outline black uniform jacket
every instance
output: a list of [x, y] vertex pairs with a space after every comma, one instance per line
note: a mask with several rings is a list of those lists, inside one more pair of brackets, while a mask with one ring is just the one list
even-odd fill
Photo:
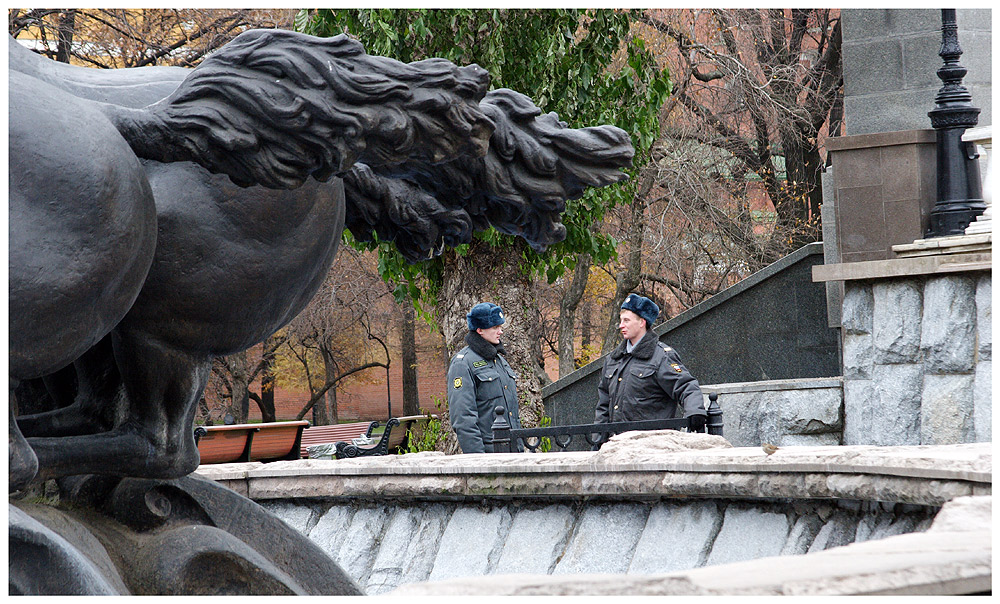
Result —
[[697, 381], [682, 364], [676, 351], [659, 341], [658, 336], [649, 330], [630, 353], [626, 353], [626, 340], [606, 358], [598, 388], [599, 399], [595, 415], [595, 423], [665, 419], [706, 414], [702, 392]]

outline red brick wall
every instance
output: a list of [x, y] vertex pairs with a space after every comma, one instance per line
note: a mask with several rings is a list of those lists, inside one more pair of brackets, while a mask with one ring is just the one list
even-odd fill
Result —
[[[361, 376], [360, 380], [349, 381], [339, 386], [337, 394], [338, 417], [340, 421], [353, 421], [384, 420], [388, 418], [390, 409], [387, 400], [391, 394], [391, 416], [403, 416], [402, 387], [402, 367], [398, 349], [390, 351], [395, 355], [390, 361], [388, 390], [386, 386], [386, 369], [379, 367], [368, 369]], [[418, 335], [417, 368], [417, 381], [420, 407], [432, 413], [438, 413], [433, 397], [437, 396], [443, 399], [445, 395], [446, 366], [439, 349], [434, 346], [434, 341], [426, 333]], [[278, 420], [294, 419], [310, 398], [309, 392], [303, 389], [292, 389], [277, 387], [275, 391], [276, 416]], [[251, 400], [249, 416], [250, 421], [259, 421], [261, 416], [256, 404]], [[249, 389], [260, 392], [259, 382], [255, 382]], [[304, 418], [311, 421], [313, 416], [310, 411]]]

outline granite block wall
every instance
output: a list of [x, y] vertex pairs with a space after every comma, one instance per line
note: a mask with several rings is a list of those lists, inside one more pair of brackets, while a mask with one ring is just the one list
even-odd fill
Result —
[[[926, 112], [933, 108], [935, 95], [942, 84], [935, 71], [944, 63], [938, 55], [941, 43], [941, 18], [939, 9], [844, 9], [842, 13], [846, 130], [849, 135], [929, 128], [930, 124]], [[991, 31], [991, 10], [987, 8], [965, 8], [957, 10], [958, 39], [963, 52], [960, 63], [969, 70], [962, 83], [971, 91], [974, 105], [982, 109], [979, 124], [992, 124], [991, 81], [992, 74]]]
[[720, 500], [648, 501], [644, 502], [579, 500], [556, 503], [522, 501], [405, 503], [387, 504], [377, 501], [326, 504], [286, 500], [262, 501], [263, 507], [302, 532], [336, 560], [369, 595], [382, 595], [404, 584], [457, 578], [505, 574], [655, 574], [773, 556], [805, 554], [851, 543], [928, 529], [938, 508], [912, 505], [853, 501], [804, 503]]
[[723, 411], [724, 437], [735, 447], [759, 446], [765, 442], [780, 446], [821, 446], [842, 444], [844, 427], [843, 380], [839, 377], [795, 380], [779, 380], [749, 383], [718, 384], [702, 386], [707, 401], [708, 394], [718, 394], [718, 403]]
[[928, 127], [924, 129], [839, 137], [826, 141], [833, 166], [825, 177], [824, 199], [832, 202], [824, 215], [824, 238], [827, 252], [826, 264], [892, 259], [892, 245], [909, 243], [924, 236], [937, 197], [936, 184], [936, 134]]
[[991, 275], [987, 273], [957, 273], [846, 283], [843, 308], [844, 410], [843, 444], [918, 445], [991, 441]]

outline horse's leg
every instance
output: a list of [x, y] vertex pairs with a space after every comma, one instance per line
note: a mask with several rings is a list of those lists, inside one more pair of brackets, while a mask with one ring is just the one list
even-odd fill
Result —
[[68, 436], [104, 432], [112, 429], [121, 414], [119, 410], [124, 404], [124, 393], [119, 373], [115, 363], [110, 334], [85, 353], [68, 369], [46, 377], [46, 384], [53, 393], [72, 391], [72, 403], [50, 411], [18, 416], [17, 421], [22, 433], [27, 437], [48, 436]]
[[9, 388], [9, 423], [8, 436], [9, 470], [8, 479], [10, 492], [16, 491], [27, 485], [36, 476], [38, 469], [38, 461], [35, 454], [19, 430], [15, 418], [15, 401], [14, 392], [16, 385], [15, 380], [11, 380], [12, 383]]
[[53, 438], [32, 438], [28, 440], [38, 457], [40, 477], [44, 479], [77, 474], [104, 474], [153, 478], [173, 478], [185, 476], [197, 468], [199, 457], [192, 429], [198, 398], [203, 391], [211, 370], [211, 357], [206, 355], [195, 356], [176, 349], [147, 335], [118, 328], [113, 334], [115, 357], [127, 392], [128, 412], [125, 420], [111, 431], [99, 434]]
[[76, 393], [76, 372], [71, 363], [66, 367], [44, 377], [20, 380], [14, 391], [18, 404], [18, 415], [26, 415], [47, 412], [70, 405], [73, 401]]

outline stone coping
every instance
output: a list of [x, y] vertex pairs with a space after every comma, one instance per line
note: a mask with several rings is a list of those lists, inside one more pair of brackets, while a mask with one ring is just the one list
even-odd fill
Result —
[[[599, 452], [483, 454], [448, 456], [432, 453], [337, 460], [307, 460], [202, 466], [196, 472], [255, 499], [349, 497], [435, 498], [528, 497], [649, 497], [842, 498], [938, 505], [957, 496], [991, 494], [991, 443], [889, 447], [866, 446], [782, 447], [770, 457], [759, 448], [732, 448], [720, 437], [665, 431], [618, 434]], [[693, 443], [714, 448], [675, 450]]]
[[835, 377], [804, 378], [750, 382], [703, 385], [701, 387], [704, 394], [726, 394], [756, 392], [781, 391], [807, 389], [840, 388], [844, 385], [842, 376], [833, 376]]
[[[823, 242], [813, 242], [806, 245], [754, 273], [746, 278], [653, 328], [654, 333], [659, 337], [718, 306], [811, 255], [823, 253]], [[542, 388], [542, 396], [545, 398], [601, 369], [606, 355], [605, 354], [577, 370]]]
[[876, 133], [851, 135], [827, 138], [824, 143], [829, 152], [838, 152], [859, 149], [912, 144], [936, 144], [937, 136], [935, 129], [919, 129]]
[[927, 239], [919, 239], [909, 244], [892, 245], [892, 250], [900, 257], [910, 257], [971, 252], [991, 252], [992, 233], [982, 233], [980, 234], [968, 234], [938, 237]]
[[708, 595], [938, 595], [983, 593], [991, 591], [992, 565], [991, 497], [964, 497], [945, 504], [928, 531], [854, 543], [809, 554], [765, 558], [656, 575], [498, 575], [402, 585], [388, 595], [396, 598], [488, 595], [501, 596]]
[[962, 136], [963, 141], [981, 143], [993, 140], [992, 139], [992, 124], [987, 124], [987, 125], [968, 128]]
[[926, 256], [824, 265], [812, 266], [813, 282], [865, 280], [976, 271], [990, 271], [992, 267], [992, 252], [981, 252]]

